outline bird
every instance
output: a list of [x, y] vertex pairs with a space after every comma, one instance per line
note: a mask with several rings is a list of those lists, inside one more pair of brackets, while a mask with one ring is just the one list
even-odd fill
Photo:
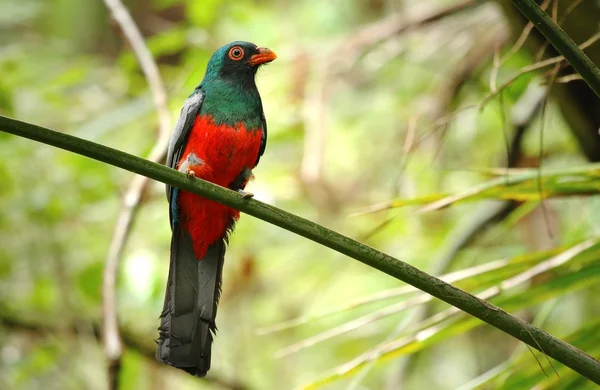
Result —
[[[166, 165], [181, 172], [239, 192], [243, 198], [254, 196], [243, 189], [253, 177], [252, 169], [257, 165], [265, 150], [267, 138], [267, 126], [261, 98], [255, 82], [256, 70], [278, 57], [272, 50], [245, 41], [235, 41], [216, 50], [209, 60], [204, 77], [184, 103], [168, 146]], [[211, 366], [211, 349], [216, 329], [217, 307], [220, 295], [225, 252], [229, 235], [239, 217], [239, 211], [183, 190], [167, 185], [166, 192], [169, 205], [169, 216], [171, 231], [170, 263], [166, 290], [157, 343], [156, 359], [160, 362], [183, 370], [197, 377], [205, 377]]]

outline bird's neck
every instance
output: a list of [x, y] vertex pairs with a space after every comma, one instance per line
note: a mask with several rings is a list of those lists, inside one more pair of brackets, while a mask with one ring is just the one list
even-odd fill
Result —
[[253, 80], [247, 84], [234, 83], [226, 80], [217, 79], [206, 83], [202, 83], [200, 86], [205, 95], [201, 110], [201, 114], [211, 115], [216, 125], [226, 124], [232, 126], [242, 122], [247, 129], [257, 129], [261, 127], [261, 123], [262, 105], [259, 93]]

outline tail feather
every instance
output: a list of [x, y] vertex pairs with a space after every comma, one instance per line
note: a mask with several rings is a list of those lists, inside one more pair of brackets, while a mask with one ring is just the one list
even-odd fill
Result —
[[210, 368], [213, 335], [216, 331], [215, 319], [220, 292], [225, 250], [225, 238], [211, 245], [202, 259], [197, 259], [194, 253], [191, 239], [188, 233], [175, 226], [172, 237], [170, 267], [164, 304], [161, 320], [156, 357], [158, 361], [184, 370], [199, 377], [204, 377]]

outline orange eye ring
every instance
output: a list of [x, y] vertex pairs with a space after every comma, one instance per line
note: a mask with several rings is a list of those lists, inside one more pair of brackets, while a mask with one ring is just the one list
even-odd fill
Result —
[[238, 46], [235, 46], [230, 49], [228, 54], [230, 59], [237, 61], [241, 60], [244, 56], [244, 51], [242, 47]]

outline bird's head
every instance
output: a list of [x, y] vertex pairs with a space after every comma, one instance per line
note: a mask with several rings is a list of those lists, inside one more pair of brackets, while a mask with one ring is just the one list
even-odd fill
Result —
[[235, 41], [220, 48], [214, 53], [209, 61], [205, 77], [205, 81], [211, 79], [219, 79], [244, 84], [248, 82], [253, 82], [256, 72], [260, 66], [276, 59], [276, 54], [267, 48], [259, 47], [252, 43], [243, 41]]

